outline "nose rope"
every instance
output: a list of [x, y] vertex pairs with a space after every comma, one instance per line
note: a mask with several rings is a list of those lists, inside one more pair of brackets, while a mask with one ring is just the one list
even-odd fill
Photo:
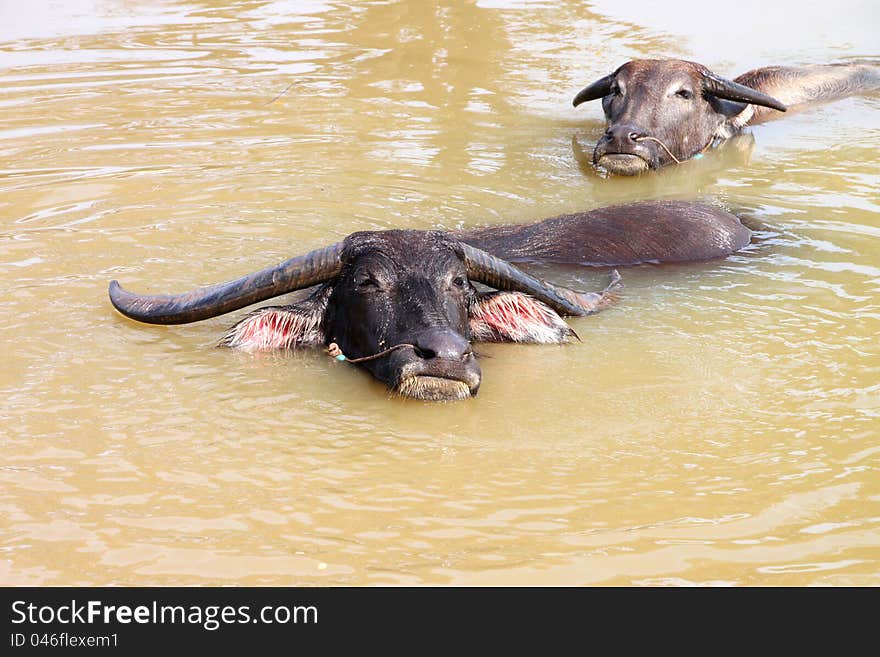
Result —
[[[634, 137], [634, 141], [638, 142], [646, 140], [650, 140], [658, 143], [675, 162], [677, 165], [682, 163], [661, 140], [655, 137], [645, 135], [645, 136]], [[714, 134], [704, 147], [690, 159], [698, 159], [702, 158], [705, 151], [711, 146], [715, 139]]]
[[646, 140], [650, 140], [658, 143], [675, 162], [677, 164], [681, 164], [681, 162], [670, 150], [660, 139], [650, 136], [640, 136], [634, 138], [634, 141], [638, 142]]
[[357, 358], [349, 358], [344, 355], [338, 345], [334, 342], [329, 344], [326, 351], [332, 357], [340, 361], [347, 361], [351, 363], [355, 363], [377, 359], [394, 351], [401, 348], [409, 347], [416, 349], [415, 345], [408, 343], [401, 343], [379, 352], [368, 356]]

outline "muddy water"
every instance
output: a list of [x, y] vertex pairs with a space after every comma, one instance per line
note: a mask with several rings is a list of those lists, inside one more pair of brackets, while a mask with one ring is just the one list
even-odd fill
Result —
[[[0, 321], [3, 361], [0, 371], [0, 584], [595, 584], [880, 585], [880, 194], [880, 97], [852, 98], [766, 125], [700, 161], [637, 180], [602, 180], [583, 159], [602, 128], [599, 105], [569, 106], [580, 86], [635, 56], [687, 56], [730, 76], [761, 64], [835, 61], [878, 54], [875, 7], [847, 0], [824, 12], [796, 2], [742, 6], [750, 29], [734, 29], [700, 17], [697, 1], [670, 9], [621, 9], [613, 2], [177, 2], [85, 0], [63, 2], [0, 2]], [[570, 322], [584, 342], [566, 347], [485, 346], [482, 392], [470, 402], [440, 405], [397, 400], [357, 369], [312, 352], [265, 356], [235, 354], [212, 346], [235, 316], [172, 328], [141, 326], [116, 315], [105, 298], [111, 277], [142, 293], [179, 291], [246, 273], [362, 229], [460, 227], [523, 221], [630, 200], [661, 197], [709, 201], [736, 212], [758, 229], [759, 242], [734, 257], [706, 264], [625, 269], [626, 296], [606, 313]], [[573, 268], [541, 271], [564, 284], [594, 290], [606, 272]]]

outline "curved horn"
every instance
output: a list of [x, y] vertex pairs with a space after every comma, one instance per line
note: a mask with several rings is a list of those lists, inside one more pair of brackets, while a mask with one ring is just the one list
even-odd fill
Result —
[[339, 258], [342, 248], [342, 242], [288, 260], [277, 265], [232, 281], [198, 289], [191, 292], [174, 295], [139, 295], [126, 291], [114, 279], [109, 285], [109, 295], [113, 306], [125, 316], [143, 322], [154, 324], [179, 324], [193, 322], [217, 316], [282, 294], [328, 281], [338, 275], [342, 265]]
[[784, 112], [788, 109], [785, 104], [766, 94], [736, 82], [722, 78], [710, 73], [703, 73], [703, 91], [718, 98], [764, 106]]
[[468, 276], [472, 280], [485, 284], [500, 290], [519, 291], [524, 292], [543, 302], [562, 315], [581, 316], [597, 311], [596, 299], [597, 295], [582, 293], [536, 279], [515, 267], [509, 263], [481, 250], [464, 243], [460, 243], [465, 260]]
[[575, 107], [584, 102], [599, 99], [609, 94], [616, 75], [616, 73], [612, 73], [594, 82], [580, 91], [575, 97], [572, 102]]

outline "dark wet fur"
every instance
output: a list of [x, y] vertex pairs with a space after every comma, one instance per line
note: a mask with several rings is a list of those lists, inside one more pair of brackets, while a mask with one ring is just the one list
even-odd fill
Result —
[[650, 262], [682, 262], [704, 260], [726, 256], [749, 243], [750, 232], [735, 215], [713, 206], [682, 201], [647, 201], [560, 216], [529, 224], [496, 226], [459, 232], [455, 235], [465, 242], [510, 261], [621, 266]]

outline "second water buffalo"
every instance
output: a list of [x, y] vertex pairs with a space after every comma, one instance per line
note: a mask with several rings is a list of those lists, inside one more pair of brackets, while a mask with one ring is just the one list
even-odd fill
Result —
[[633, 175], [690, 159], [702, 153], [714, 144], [732, 137], [748, 125], [779, 116], [785, 111], [880, 88], [880, 67], [867, 64], [833, 64], [796, 67], [774, 66], [755, 69], [730, 80], [717, 75], [701, 64], [683, 60], [638, 59], [630, 61], [584, 88], [573, 98], [574, 107], [591, 100], [601, 99], [607, 125], [606, 131], [596, 144], [593, 155], [593, 163], [612, 174]]

